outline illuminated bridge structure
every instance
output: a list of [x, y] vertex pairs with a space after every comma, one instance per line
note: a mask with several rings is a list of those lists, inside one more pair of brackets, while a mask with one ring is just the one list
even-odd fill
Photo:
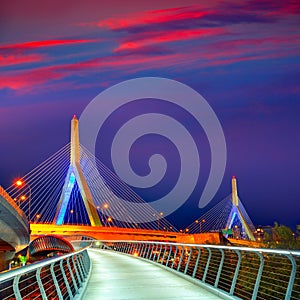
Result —
[[75, 115], [71, 121], [71, 142], [19, 180], [22, 184], [17, 187], [13, 185], [7, 190], [26, 213], [30, 222], [31, 237], [32, 239], [45, 234], [61, 235], [73, 239], [83, 236], [95, 239], [130, 240], [166, 241], [196, 243], [210, 243], [215, 244], [221, 241], [220, 231], [225, 229], [227, 238], [233, 237], [228, 233], [238, 226], [241, 234], [239, 240], [246, 238], [249, 241], [254, 243], [254, 227], [246, 211], [237, 194], [236, 178], [232, 178], [232, 194], [205, 215], [194, 222], [182, 232], [178, 230], [164, 218], [164, 212], [156, 211], [86, 149], [79, 143], [79, 124]]

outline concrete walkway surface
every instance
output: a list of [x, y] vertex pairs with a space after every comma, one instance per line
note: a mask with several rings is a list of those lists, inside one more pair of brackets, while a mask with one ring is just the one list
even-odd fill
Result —
[[205, 289], [182, 278], [160, 267], [136, 258], [110, 251], [104, 250], [88, 250], [92, 263], [92, 272], [84, 295], [82, 299], [87, 300], [95, 300], [99, 299], [108, 300], [126, 300], [145, 299], [149, 300], [154, 299], [175, 299], [188, 300], [192, 299], [203, 300], [212, 300], [221, 298], [211, 293]]

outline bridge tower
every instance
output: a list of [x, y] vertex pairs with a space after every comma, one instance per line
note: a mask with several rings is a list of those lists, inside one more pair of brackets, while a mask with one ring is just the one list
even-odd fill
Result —
[[75, 114], [71, 122], [71, 140], [70, 161], [70, 165], [66, 176], [64, 185], [62, 191], [53, 223], [57, 225], [62, 225], [63, 223], [71, 193], [73, 189], [76, 181], [81, 195], [89, 218], [91, 226], [102, 226], [99, 217], [98, 213], [93, 200], [92, 195], [85, 178], [80, 164], [80, 152], [79, 133], [79, 129], [78, 120]]
[[240, 222], [241, 222], [243, 230], [247, 235], [249, 239], [250, 240], [255, 241], [255, 238], [250, 228], [242, 211], [239, 207], [239, 200], [237, 190], [237, 185], [236, 178], [234, 175], [232, 178], [232, 206], [227, 222], [226, 226], [226, 230], [231, 229], [234, 221], [237, 217]]

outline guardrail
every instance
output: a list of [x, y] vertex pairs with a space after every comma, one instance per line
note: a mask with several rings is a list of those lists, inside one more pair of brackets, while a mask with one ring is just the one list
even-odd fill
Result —
[[117, 241], [116, 242], [108, 241], [97, 242], [93, 242], [93, 247], [97, 247], [104, 248], [124, 253], [145, 259], [180, 273], [185, 276], [198, 283], [233, 299], [270, 300], [281, 300], [300, 299], [300, 251], [291, 251], [267, 249], [262, 249], [242, 247], [232, 247], [208, 245], [182, 244], [155, 242]]
[[91, 270], [90, 260], [86, 248], [79, 251], [60, 256], [35, 263], [0, 274], [0, 299], [5, 300], [20, 299], [44, 299], [42, 300], [51, 299], [75, 299], [81, 295], [83, 291]]

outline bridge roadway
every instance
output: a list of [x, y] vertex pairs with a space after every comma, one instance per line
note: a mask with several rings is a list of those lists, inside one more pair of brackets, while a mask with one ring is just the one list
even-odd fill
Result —
[[17, 206], [15, 202], [0, 185], [0, 271], [5, 270], [8, 266], [9, 260], [13, 258], [14, 254], [24, 248], [28, 245], [30, 239], [29, 232], [29, 225], [26, 217], [23, 211]]
[[132, 300], [137, 299], [141, 300], [144, 299], [183, 299], [212, 300], [221, 298], [211, 293], [207, 290], [177, 275], [154, 264], [146, 262], [140, 259], [122, 254], [105, 250], [96, 250], [92, 249], [88, 251], [92, 264], [92, 272], [82, 299], [124, 300], [128, 299]]

